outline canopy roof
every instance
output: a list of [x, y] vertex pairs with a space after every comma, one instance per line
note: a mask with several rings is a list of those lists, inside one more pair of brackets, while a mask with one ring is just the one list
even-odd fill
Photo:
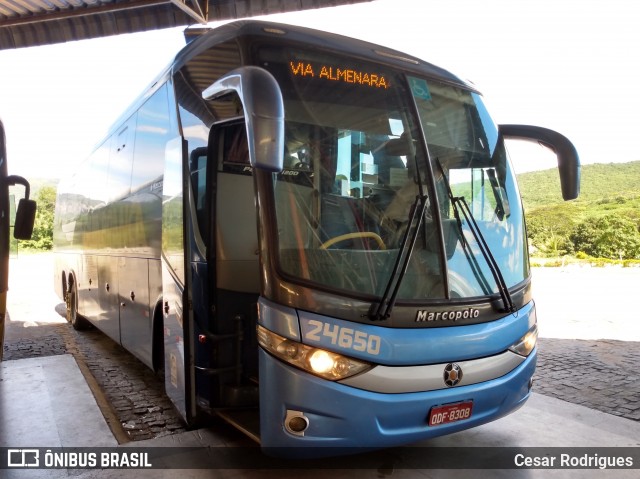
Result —
[[0, 0], [0, 50], [50, 44], [165, 28], [262, 15], [366, 2], [372, 0]]

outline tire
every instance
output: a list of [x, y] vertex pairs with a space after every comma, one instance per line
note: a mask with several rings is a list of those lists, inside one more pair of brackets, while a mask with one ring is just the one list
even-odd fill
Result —
[[162, 302], [157, 304], [154, 314], [155, 317], [153, 327], [153, 333], [152, 356], [153, 368], [156, 375], [159, 378], [164, 382], [165, 373], [164, 358], [164, 333], [162, 309]]
[[74, 329], [79, 331], [88, 329], [89, 325], [88, 321], [77, 312], [77, 293], [74, 278], [70, 276], [69, 280], [69, 284], [67, 288], [65, 300], [66, 306], [66, 319], [72, 325]]

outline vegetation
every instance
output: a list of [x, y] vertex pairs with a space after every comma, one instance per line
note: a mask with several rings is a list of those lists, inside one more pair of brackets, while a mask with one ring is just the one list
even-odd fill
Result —
[[627, 163], [586, 165], [582, 167], [581, 193], [579, 199], [569, 202], [562, 201], [558, 173], [556, 169], [535, 172], [519, 175], [518, 180], [526, 212], [528, 232], [532, 256], [542, 258], [557, 258], [569, 255], [575, 259], [592, 263], [605, 264], [616, 261], [622, 264], [640, 264], [640, 183], [640, 161]]

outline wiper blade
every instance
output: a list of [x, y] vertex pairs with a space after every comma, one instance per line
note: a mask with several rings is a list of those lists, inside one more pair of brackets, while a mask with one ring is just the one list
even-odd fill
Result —
[[[482, 254], [490, 270], [498, 288], [504, 307], [504, 311], [514, 312], [515, 310], [511, 296], [499, 266], [486, 241], [483, 234], [479, 228], [464, 196], [458, 197], [454, 197], [447, 177], [441, 162], [437, 160], [440, 169], [446, 184], [448, 193], [460, 231], [464, 242], [464, 233], [459, 213], [460, 209], [472, 234], [477, 243]], [[458, 204], [463, 206], [459, 208]]]
[[499, 184], [496, 174], [495, 170], [491, 169], [486, 171], [487, 172], [494, 196], [497, 205], [495, 211], [497, 218], [501, 221], [506, 217], [510, 217], [510, 210], [508, 202], [503, 196], [503, 188]]
[[485, 239], [480, 230], [464, 197], [465, 196], [453, 198], [454, 204], [459, 203], [463, 205], [462, 212], [468, 224], [473, 235], [476, 240], [494, 278], [498, 287], [504, 306], [504, 311], [514, 312], [515, 310], [510, 293], [500, 269]]
[[380, 321], [388, 319], [395, 304], [401, 281], [406, 272], [425, 213], [428, 203], [427, 195], [421, 194], [416, 196], [414, 203], [412, 204], [409, 222], [401, 243], [399, 253], [395, 262], [390, 278], [380, 302], [375, 310], [370, 313], [369, 318], [373, 321]]

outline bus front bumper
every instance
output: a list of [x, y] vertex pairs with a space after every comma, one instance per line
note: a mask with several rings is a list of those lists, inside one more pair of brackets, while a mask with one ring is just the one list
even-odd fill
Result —
[[[367, 391], [324, 380], [289, 366], [260, 349], [260, 377], [269, 379], [260, 381], [260, 427], [261, 445], [267, 454], [285, 457], [317, 457], [350, 454], [378, 448], [397, 446], [453, 433], [487, 423], [506, 415], [521, 407], [529, 396], [537, 358], [537, 347], [520, 365], [502, 377], [480, 383], [425, 392], [389, 394]], [[472, 402], [471, 415], [465, 419], [433, 426], [428, 425], [431, 408], [445, 405]]]

